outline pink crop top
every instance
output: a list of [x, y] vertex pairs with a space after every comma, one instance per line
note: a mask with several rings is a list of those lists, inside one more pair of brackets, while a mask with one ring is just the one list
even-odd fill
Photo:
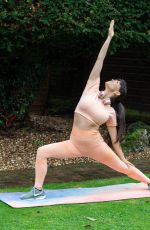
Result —
[[74, 112], [78, 113], [80, 114], [94, 123], [99, 126], [105, 123], [106, 123], [107, 126], [117, 126], [116, 115], [115, 109], [110, 106], [104, 104], [102, 99], [99, 97], [100, 93], [99, 88], [100, 78], [99, 78], [95, 80], [93, 80], [89, 79], [86, 85], [79, 102]]

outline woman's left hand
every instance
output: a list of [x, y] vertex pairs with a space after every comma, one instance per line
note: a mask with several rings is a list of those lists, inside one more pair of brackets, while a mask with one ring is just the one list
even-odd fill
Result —
[[109, 31], [108, 35], [111, 37], [115, 36], [114, 35], [114, 20], [111, 20], [110, 24]]
[[135, 167], [133, 164], [126, 159], [124, 158], [125, 159], [121, 159], [128, 167], [133, 166]]

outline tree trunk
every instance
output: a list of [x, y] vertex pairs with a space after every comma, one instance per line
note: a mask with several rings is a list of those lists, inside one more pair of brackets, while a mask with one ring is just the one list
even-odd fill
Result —
[[45, 78], [42, 82], [40, 86], [38, 95], [37, 96], [32, 104], [29, 109], [29, 115], [35, 114], [36, 115], [43, 115], [45, 114], [45, 110], [46, 110], [48, 94], [49, 90], [50, 74], [50, 66], [48, 66], [47, 71], [46, 77]]

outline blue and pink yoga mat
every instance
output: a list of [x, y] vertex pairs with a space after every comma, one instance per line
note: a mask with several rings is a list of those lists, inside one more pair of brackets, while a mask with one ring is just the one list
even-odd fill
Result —
[[50, 205], [67, 204], [80, 203], [101, 202], [108, 201], [121, 200], [135, 198], [139, 198], [150, 197], [150, 190], [148, 190], [148, 188], [146, 184], [142, 183], [128, 183], [126, 184], [122, 184], [106, 186], [101, 187], [85, 188], [77, 188], [59, 189], [45, 190], [47, 197], [46, 199], [40, 200], [20, 200], [20, 196], [25, 193], [23, 192], [14, 192], [0, 193], [0, 200], [4, 202], [14, 208], [23, 208], [27, 207], [46, 206]]

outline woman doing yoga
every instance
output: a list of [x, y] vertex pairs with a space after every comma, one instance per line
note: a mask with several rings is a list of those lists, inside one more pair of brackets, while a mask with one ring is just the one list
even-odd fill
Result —
[[[120, 145], [121, 137], [122, 137], [125, 123], [124, 114], [125, 114], [123, 105], [121, 104], [121, 100], [125, 95], [127, 91], [126, 82], [121, 79], [117, 79], [105, 82], [105, 90], [100, 92], [99, 90], [100, 78], [100, 74], [107, 51], [111, 40], [114, 35], [114, 20], [112, 20], [109, 29], [108, 36], [99, 53], [79, 102], [75, 110], [73, 125], [69, 140], [56, 143], [49, 144], [38, 148], [37, 152], [35, 170], [35, 184], [31, 191], [21, 197], [21, 199], [44, 199], [46, 196], [43, 188], [43, 184], [47, 171], [47, 158], [53, 157], [54, 158], [62, 158], [89, 157], [105, 165], [138, 181], [148, 184], [149, 189], [150, 179], [140, 171], [131, 163], [127, 161]], [[99, 131], [99, 126], [106, 123], [112, 144], [112, 150], [104, 141]]]

